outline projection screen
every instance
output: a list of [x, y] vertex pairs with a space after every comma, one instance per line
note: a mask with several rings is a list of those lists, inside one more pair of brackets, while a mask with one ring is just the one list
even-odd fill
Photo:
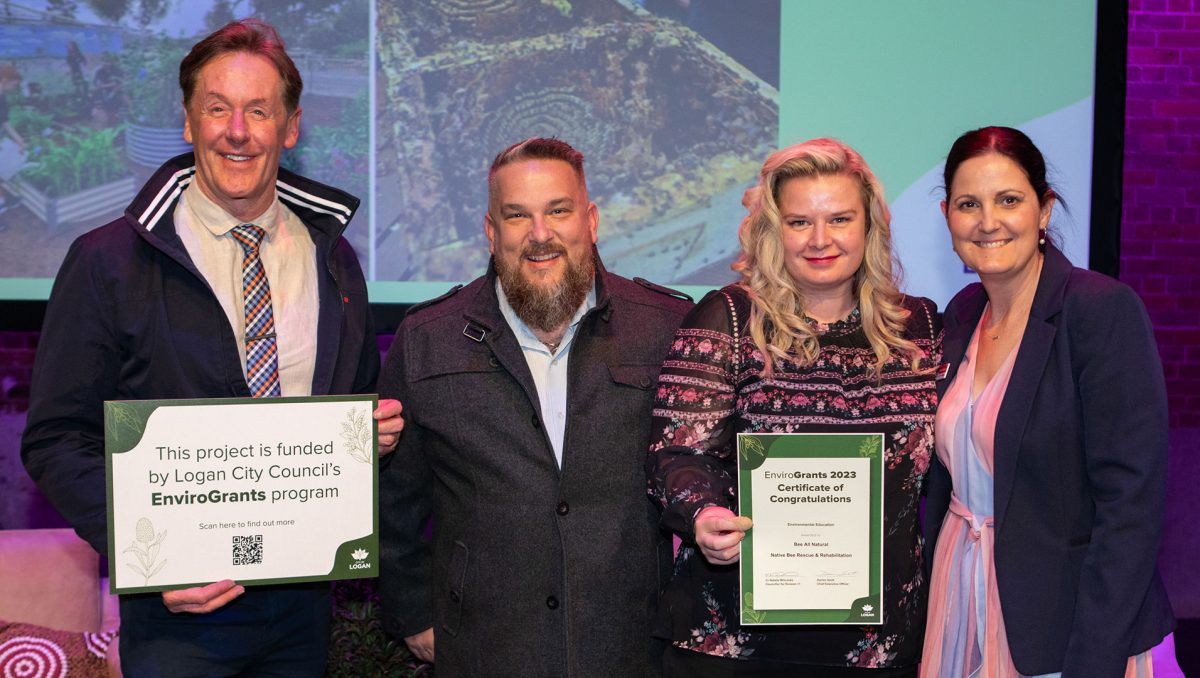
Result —
[[488, 163], [501, 148], [531, 135], [559, 136], [586, 153], [589, 188], [601, 214], [599, 251], [609, 269], [699, 294], [731, 280], [744, 191], [771, 150], [815, 136], [836, 136], [860, 150], [882, 180], [892, 207], [895, 242], [906, 273], [905, 290], [944, 302], [973, 277], [953, 255], [939, 209], [941, 160], [958, 133], [990, 123], [1021, 127], [1043, 148], [1070, 213], [1059, 210], [1055, 222], [1065, 252], [1076, 264], [1087, 266], [1092, 176], [1097, 3], [1090, 1], [977, 3], [944, 0], [898, 3], [814, 0], [404, 0], [283, 1], [83, 0], [71, 2], [0, 2], [0, 63], [12, 63], [23, 77], [19, 90], [7, 94], [8, 121], [25, 144], [0, 139], [0, 187], [7, 199], [0, 221], [0, 300], [44, 300], [65, 251], [77, 235], [119, 216], [134, 193], [162, 160], [185, 151], [177, 77], [178, 61], [196, 39], [235, 16], [257, 15], [278, 26], [305, 80], [301, 142], [283, 158], [284, 166], [362, 197], [363, 205], [345, 233], [361, 258], [373, 303], [413, 303], [482, 274], [488, 257], [482, 226]]

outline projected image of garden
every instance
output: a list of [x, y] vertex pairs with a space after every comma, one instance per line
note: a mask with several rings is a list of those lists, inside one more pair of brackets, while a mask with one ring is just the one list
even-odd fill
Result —
[[[199, 38], [237, 16], [257, 15], [279, 27], [305, 82], [301, 143], [282, 157], [284, 166], [367, 199], [369, 143], [368, 79], [370, 6], [367, 0], [337, 2], [122, 0], [81, 0], [77, 2], [7, 2], [0, 5], [0, 62], [16, 69], [21, 84], [4, 94], [10, 130], [0, 141], [0, 189], [5, 199], [0, 214], [0, 268], [6, 278], [53, 278], [71, 241], [82, 233], [120, 216], [139, 188], [165, 160], [192, 149], [183, 139], [183, 115], [178, 79], [179, 61]], [[362, 218], [352, 224], [349, 236], [367, 224]]]
[[345, 234], [361, 257], [375, 301], [418, 301], [484, 272], [488, 256], [482, 228], [488, 163], [499, 150], [530, 135], [559, 136], [585, 152], [590, 189], [601, 210], [600, 249], [608, 267], [620, 273], [672, 284], [719, 284], [729, 278], [743, 191], [778, 138], [779, 2], [730, 3], [723, 0], [558, 0], [347, 0], [340, 2], [261, 0], [186, 2], [182, 0], [26, 0], [0, 4], [0, 63], [15, 67], [21, 84], [3, 94], [13, 135], [0, 135], [0, 266], [6, 279], [25, 279], [34, 292], [9, 298], [43, 298], [72, 239], [118, 216], [157, 166], [191, 147], [184, 142], [177, 64], [196, 40], [235, 17], [258, 16], [278, 27], [304, 78], [301, 142], [282, 157], [283, 166], [361, 197], [364, 202]]

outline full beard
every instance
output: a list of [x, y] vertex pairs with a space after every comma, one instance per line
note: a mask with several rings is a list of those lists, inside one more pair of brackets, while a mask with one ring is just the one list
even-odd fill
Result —
[[522, 272], [519, 259], [516, 265], [511, 265], [501, 257], [494, 257], [496, 271], [506, 297], [519, 318], [533, 329], [551, 333], [562, 327], [575, 313], [583, 303], [594, 282], [595, 268], [594, 252], [590, 250], [578, 261], [573, 260], [562, 245], [553, 242], [542, 245], [530, 245], [523, 250], [520, 257], [558, 252], [565, 261], [566, 266], [563, 275], [557, 283], [550, 285], [539, 284]]

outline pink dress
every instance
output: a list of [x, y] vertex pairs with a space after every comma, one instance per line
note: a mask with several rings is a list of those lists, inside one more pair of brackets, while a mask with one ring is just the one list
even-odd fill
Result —
[[[956, 376], [939, 403], [935, 421], [935, 442], [938, 458], [951, 474], [954, 493], [940, 532], [933, 563], [927, 629], [920, 672], [921, 678], [1017, 678], [1021, 676], [1012, 662], [999, 601], [994, 565], [994, 480], [993, 447], [997, 414], [1003, 401], [1018, 351], [1014, 349], [978, 395], [972, 398], [978, 339], [982, 330], [977, 326]], [[1130, 659], [1125, 677], [1152, 678], [1149, 652]]]

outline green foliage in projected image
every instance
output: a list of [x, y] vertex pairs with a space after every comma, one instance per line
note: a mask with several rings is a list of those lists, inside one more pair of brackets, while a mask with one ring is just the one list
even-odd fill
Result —
[[114, 127], [92, 131], [66, 132], [33, 148], [30, 159], [32, 164], [21, 171], [19, 176], [50, 197], [60, 197], [115, 181], [129, 174], [120, 148], [113, 143], [122, 127]]
[[171, 0], [85, 0], [85, 4], [89, 6], [99, 17], [116, 24], [126, 17], [132, 18], [139, 26], [146, 26], [164, 17], [171, 4]]
[[52, 131], [54, 123], [54, 116], [49, 113], [27, 106], [22, 106], [11, 110], [9, 122], [14, 129], [30, 144], [37, 146], [40, 138]]
[[281, 163], [287, 169], [339, 188], [358, 196], [366, 195], [369, 170], [369, 123], [367, 93], [364, 91], [347, 102], [343, 107], [337, 124], [306, 127], [302, 130], [297, 146], [282, 156]]
[[162, 36], [141, 39], [128, 45], [118, 56], [120, 75], [124, 96], [130, 103], [130, 119], [136, 124], [148, 127], [163, 128], [181, 128], [183, 120], [182, 94], [178, 87], [179, 65], [189, 48], [188, 42]]
[[284, 2], [277, 0], [214, 0], [205, 16], [206, 29], [212, 31], [239, 17], [255, 16], [275, 26], [292, 50], [298, 45], [323, 54], [353, 57], [360, 57], [369, 51], [370, 2], [365, 0], [291, 0]]

